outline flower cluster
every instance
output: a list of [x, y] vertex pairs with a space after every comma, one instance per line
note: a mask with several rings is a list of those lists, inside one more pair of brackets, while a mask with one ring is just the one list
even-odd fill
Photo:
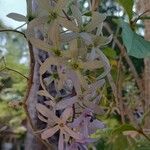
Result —
[[[26, 36], [32, 45], [34, 47], [48, 54], [49, 57], [43, 62], [41, 62], [39, 71], [40, 77], [40, 82], [42, 89], [38, 91], [39, 96], [44, 96], [47, 100], [43, 104], [39, 103], [36, 106], [38, 117], [39, 119], [47, 124], [47, 127], [41, 131], [41, 137], [43, 140], [50, 138], [56, 134], [59, 135], [58, 150], [68, 150], [87, 149], [88, 144], [95, 141], [90, 135], [96, 132], [97, 129], [105, 128], [105, 125], [94, 116], [97, 114], [101, 116], [104, 112], [103, 108], [99, 106], [101, 95], [101, 89], [105, 83], [105, 79], [104, 78], [110, 70], [110, 66], [108, 60], [100, 49], [101, 46], [108, 44], [111, 40], [112, 36], [107, 37], [103, 36], [102, 31], [103, 21], [105, 20], [106, 16], [95, 11], [91, 11], [88, 17], [81, 13], [81, 12], [77, 6], [73, 4], [70, 7], [71, 15], [68, 15], [67, 10], [67, 0], [50, 1], [48, 0], [38, 0], [39, 10], [36, 17], [31, 21], [28, 24], [26, 32]], [[39, 30], [43, 35], [43, 40], [37, 38], [34, 34]], [[51, 93], [49, 89], [50, 85], [54, 85], [55, 93]], [[8, 15], [9, 17], [14, 18], [14, 13]], [[95, 72], [101, 72], [98, 74]], [[25, 17], [23, 17], [26, 21]], [[87, 21], [83, 20], [87, 19]]]

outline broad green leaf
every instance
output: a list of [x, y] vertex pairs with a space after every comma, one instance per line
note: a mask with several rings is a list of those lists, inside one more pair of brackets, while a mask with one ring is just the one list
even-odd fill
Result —
[[145, 40], [139, 35], [134, 32], [133, 32], [128, 23], [126, 23], [122, 21], [122, 34], [123, 42], [127, 49], [127, 52], [128, 54], [137, 58], [144, 58], [150, 56], [150, 42]]
[[116, 139], [114, 141], [110, 143], [110, 150], [120, 150], [121, 147], [121, 150], [129, 150], [128, 146], [129, 148], [129, 146], [128, 142], [127, 137], [121, 134], [119, 135], [118, 135], [115, 137], [112, 138]]
[[12, 19], [16, 21], [23, 22], [27, 22], [27, 20], [26, 16], [16, 13], [9, 13], [7, 16], [7, 17]]
[[132, 14], [133, 16], [132, 10], [134, 2], [133, 0], [117, 0], [117, 2], [121, 4], [128, 15], [130, 20], [131, 18], [132, 20]]

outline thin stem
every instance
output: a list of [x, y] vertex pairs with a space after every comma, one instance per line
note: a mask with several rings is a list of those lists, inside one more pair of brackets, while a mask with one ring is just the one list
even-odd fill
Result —
[[3, 29], [1, 30], [0, 31], [1, 32], [13, 32], [18, 33], [22, 35], [26, 38], [26, 35], [22, 32], [17, 30], [7, 29]]
[[27, 77], [18, 71], [14, 69], [12, 69], [10, 68], [5, 66], [5, 68], [1, 69], [0, 72], [4, 71], [5, 70], [9, 70], [14, 72], [20, 75], [26, 79], [28, 80], [28, 77]]
[[18, 71], [10, 68], [8, 67], [6, 67], [6, 69], [14, 72], [20, 75], [26, 79], [28, 80], [28, 77], [27, 77]]
[[100, 2], [100, 0], [92, 0], [92, 9], [91, 7], [92, 11], [96, 11], [98, 9]]
[[122, 95], [122, 83], [123, 81], [121, 69], [121, 59], [122, 61], [121, 57], [120, 57], [118, 65], [118, 74], [117, 87], [117, 91], [119, 102], [119, 107], [121, 118], [122, 124], [126, 123], [125, 122], [124, 111], [124, 105]]
[[150, 138], [144, 133], [142, 128], [140, 127], [139, 131], [138, 129], [137, 132], [142, 135], [149, 141], [150, 141]]
[[[128, 55], [127, 56], [126, 49], [125, 48], [117, 38], [115, 35], [114, 38], [113, 38], [116, 44], [119, 48], [121, 53], [121, 56], [124, 57], [129, 66], [134, 77], [136, 81], [136, 82], [141, 94], [141, 99], [143, 96], [142, 97], [143, 92], [143, 89], [141, 79], [140, 79], [138, 74], [131, 60]], [[113, 32], [110, 27], [108, 23], [104, 23], [104, 26], [107, 31], [111, 34], [113, 34]]]

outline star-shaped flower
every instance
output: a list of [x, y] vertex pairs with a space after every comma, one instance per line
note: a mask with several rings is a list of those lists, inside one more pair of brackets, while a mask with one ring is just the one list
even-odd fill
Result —
[[[53, 112], [50, 110], [45, 106], [41, 104], [37, 104], [36, 108], [38, 112], [42, 115], [48, 119], [43, 120], [45, 121], [44, 122], [47, 122], [48, 126], [46, 129], [42, 130], [41, 137], [41, 138], [45, 140], [46, 139], [47, 139], [52, 136], [57, 132], [59, 131], [59, 137], [58, 148], [59, 150], [63, 150], [64, 148], [64, 137], [65, 137], [64, 135], [72, 137], [74, 139], [78, 140], [82, 139], [82, 134], [79, 133], [74, 131], [68, 127], [67, 122], [67, 121], [72, 114], [72, 108], [68, 108], [64, 110], [64, 111], [60, 117], [60, 118], [55, 115], [54, 112]], [[39, 119], [41, 119], [43, 121], [42, 116], [40, 116]], [[54, 124], [52, 125], [54, 126], [49, 126], [49, 121], [51, 125]]]

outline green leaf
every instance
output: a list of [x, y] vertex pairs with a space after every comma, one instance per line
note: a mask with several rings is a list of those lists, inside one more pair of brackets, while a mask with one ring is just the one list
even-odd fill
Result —
[[9, 13], [7, 16], [7, 17], [12, 19], [16, 21], [23, 22], [27, 22], [27, 20], [26, 16], [16, 13]]
[[132, 10], [134, 2], [133, 0], [117, 0], [118, 3], [123, 6], [124, 10], [125, 10], [129, 17], [129, 19], [132, 19], [132, 14], [133, 16]]
[[126, 124], [122, 125], [117, 128], [115, 128], [112, 132], [113, 135], [118, 134], [120, 134], [125, 131], [136, 131], [136, 128], [129, 124]]
[[134, 32], [133, 32], [128, 23], [126, 23], [122, 21], [122, 36], [123, 42], [127, 49], [127, 52], [128, 54], [137, 58], [144, 58], [150, 56], [150, 42], [145, 40], [139, 35]]

